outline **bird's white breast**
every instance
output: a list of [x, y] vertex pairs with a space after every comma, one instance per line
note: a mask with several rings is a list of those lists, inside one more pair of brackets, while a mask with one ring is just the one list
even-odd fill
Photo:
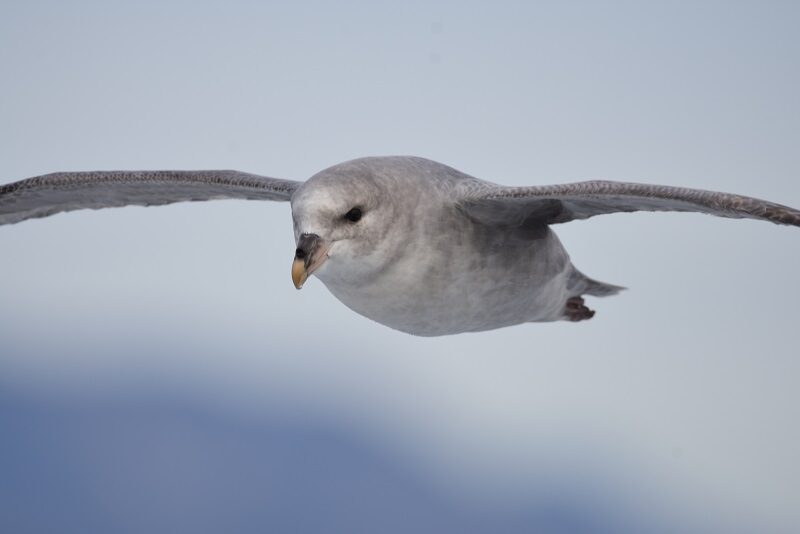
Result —
[[445, 247], [424, 240], [406, 250], [404, 254], [374, 277], [361, 283], [349, 279], [340, 272], [347, 265], [337, 264], [335, 253], [318, 275], [334, 295], [352, 310], [387, 326], [415, 335], [432, 336], [493, 329], [531, 321], [547, 321], [561, 319], [567, 295], [567, 281], [572, 268], [569, 259], [555, 235], [548, 230], [544, 237], [533, 241], [516, 239], [503, 232], [488, 250], [484, 240], [479, 248], [471, 239]]

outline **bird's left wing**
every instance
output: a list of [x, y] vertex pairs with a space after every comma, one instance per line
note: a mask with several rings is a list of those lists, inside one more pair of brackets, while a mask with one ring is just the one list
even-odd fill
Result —
[[147, 206], [168, 204], [185, 201], [201, 201], [217, 199], [235, 199], [288, 201], [302, 182], [270, 178], [232, 170], [204, 171], [104, 171], [55, 173], [31, 178], [0, 186], [0, 225], [15, 223], [28, 219], [48, 216], [56, 213], [86, 208], [93, 209], [131, 205]]
[[508, 187], [482, 182], [475, 182], [467, 185], [460, 192], [458, 205], [469, 215], [486, 224], [515, 225], [526, 223], [556, 224], [617, 212], [656, 211], [697, 212], [723, 217], [760, 219], [778, 224], [800, 226], [800, 210], [771, 202], [734, 194], [670, 186], [606, 181], [589, 181], [569, 184], [526, 187]]

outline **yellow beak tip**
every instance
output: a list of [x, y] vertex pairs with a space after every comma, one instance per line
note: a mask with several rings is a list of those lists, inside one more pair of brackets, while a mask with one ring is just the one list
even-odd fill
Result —
[[295, 260], [292, 265], [291, 274], [293, 283], [297, 290], [301, 289], [308, 276], [307, 270], [306, 270], [304, 262], [301, 260]]

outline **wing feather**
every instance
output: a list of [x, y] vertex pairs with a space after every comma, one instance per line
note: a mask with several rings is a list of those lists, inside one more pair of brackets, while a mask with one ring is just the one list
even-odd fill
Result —
[[66, 172], [43, 175], [0, 186], [0, 225], [16, 223], [28, 219], [48, 216], [57, 213], [81, 209], [97, 209], [133, 205], [146, 206], [161, 205], [185, 201], [201, 201], [217, 199], [234, 199], [288, 201], [301, 182], [276, 179], [232, 170], [205, 171], [112, 171]]
[[621, 212], [652, 211], [698, 212], [722, 217], [758, 219], [786, 225], [800, 226], [800, 210], [768, 201], [735, 194], [669, 186], [607, 181], [589, 181], [569, 184], [527, 187], [507, 187], [483, 182], [472, 186], [464, 192], [459, 204], [470, 215], [486, 223], [503, 224], [520, 224], [524, 222], [540, 222], [546, 224], [554, 224], [589, 218], [597, 215]]

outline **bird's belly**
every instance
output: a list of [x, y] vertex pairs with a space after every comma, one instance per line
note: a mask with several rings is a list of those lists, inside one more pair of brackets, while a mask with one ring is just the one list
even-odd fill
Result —
[[445, 268], [437, 261], [398, 265], [373, 283], [359, 286], [323, 281], [337, 298], [354, 311], [389, 327], [419, 336], [434, 336], [493, 329], [533, 321], [552, 321], [562, 318], [571, 264], [566, 254], [536, 254], [536, 250], [525, 249], [514, 255], [485, 259], [479, 266], [465, 258], [449, 258]]

